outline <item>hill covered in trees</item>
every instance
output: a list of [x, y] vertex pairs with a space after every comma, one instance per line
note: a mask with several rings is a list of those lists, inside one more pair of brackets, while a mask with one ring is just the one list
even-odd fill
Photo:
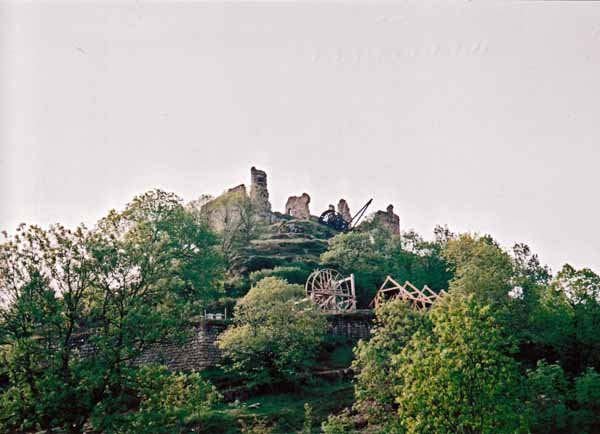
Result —
[[[275, 213], [268, 202], [266, 175], [254, 170], [250, 192], [237, 187], [218, 197], [185, 203], [174, 194], [154, 190], [134, 198], [124, 210], [112, 210], [92, 228], [21, 226], [0, 244], [0, 432], [179, 433], [205, 432], [398, 433], [600, 433], [600, 277], [591, 270], [565, 266], [554, 275], [524, 243], [506, 251], [490, 235], [456, 234], [438, 226], [429, 242], [414, 232], [395, 232], [393, 214], [381, 211], [349, 232], [339, 231], [296, 209]], [[357, 342], [333, 338], [326, 333], [327, 321], [314, 303], [305, 296], [303, 284], [310, 273], [318, 267], [333, 267], [345, 275], [354, 274], [359, 308], [366, 308], [386, 277], [449, 292], [428, 309], [416, 310], [400, 299], [378, 306], [370, 339]], [[140, 356], [155, 344], [184, 344], [189, 337], [189, 324], [208, 312], [229, 309], [232, 321], [217, 343], [224, 356], [220, 367], [199, 372], [171, 372], [158, 363], [139, 364]], [[77, 343], [83, 336], [91, 349], [84, 353]], [[295, 206], [309, 205], [303, 197], [289, 202]]]

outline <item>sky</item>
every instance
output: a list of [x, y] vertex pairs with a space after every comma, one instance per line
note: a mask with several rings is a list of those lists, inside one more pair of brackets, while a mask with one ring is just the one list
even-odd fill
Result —
[[188, 202], [204, 193], [217, 194], [240, 183], [249, 184], [251, 165], [267, 171], [273, 209], [283, 211], [287, 196], [310, 193], [312, 214], [318, 214], [343, 196], [354, 212], [373, 197], [372, 212], [393, 203], [403, 230], [414, 229], [429, 239], [436, 224], [446, 224], [456, 232], [490, 233], [505, 247], [523, 241], [556, 271], [566, 262], [600, 271], [600, 200], [600, 2], [358, 2], [200, 3], [184, 1], [0, 2], [0, 229], [11, 231], [21, 222], [47, 225], [58, 221], [71, 227], [83, 222], [91, 226], [111, 208], [122, 209], [135, 195], [156, 187], [177, 193]]

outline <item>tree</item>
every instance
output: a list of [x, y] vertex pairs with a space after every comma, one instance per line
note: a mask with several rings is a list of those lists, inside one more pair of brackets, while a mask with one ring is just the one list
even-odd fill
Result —
[[567, 401], [569, 392], [567, 380], [561, 367], [557, 364], [548, 365], [544, 360], [538, 362], [536, 369], [527, 371], [528, 381], [529, 400], [532, 410], [532, 429], [536, 432], [544, 433], [553, 432], [559, 432], [563, 430], [567, 427], [569, 420], [569, 410], [567, 406]]
[[600, 431], [600, 374], [590, 367], [584, 373], [575, 380], [575, 397], [579, 408], [574, 415], [574, 425], [577, 430], [582, 433], [596, 433]]
[[237, 303], [234, 313], [234, 325], [226, 330], [219, 338], [218, 346], [223, 350], [225, 357], [231, 361], [230, 369], [249, 380], [251, 385], [263, 385], [275, 382], [295, 382], [300, 374], [306, 370], [313, 362], [326, 329], [326, 319], [311, 301], [303, 299], [304, 293], [302, 286], [289, 284], [284, 280], [268, 276], [259, 282]]
[[600, 338], [597, 332], [600, 322], [600, 276], [588, 269], [578, 270], [567, 264], [561, 270], [553, 281], [540, 293], [540, 303], [531, 320], [531, 339], [535, 342], [548, 348], [551, 355], [559, 358], [564, 369], [572, 375], [579, 375], [589, 367], [600, 368]]
[[57, 225], [46, 231], [36, 227], [21, 227], [15, 236], [0, 246], [0, 291], [5, 302], [0, 319], [3, 339], [2, 356], [8, 368], [9, 386], [2, 397], [19, 396], [18, 400], [2, 399], [7, 406], [1, 411], [6, 417], [5, 425], [50, 428], [58, 425], [79, 433], [96, 407], [101, 406], [107, 419], [123, 411], [127, 398], [126, 377], [130, 375], [131, 363], [144, 351], [158, 342], [182, 338], [186, 320], [219, 293], [223, 271], [221, 258], [215, 247], [218, 240], [206, 227], [193, 219], [175, 195], [156, 190], [137, 197], [120, 213], [112, 210], [92, 232], [81, 227], [73, 232]]
[[521, 401], [521, 379], [517, 364], [511, 356], [517, 350], [514, 341], [495, 319], [489, 307], [480, 305], [472, 295], [452, 294], [438, 303], [431, 312], [433, 327], [432, 333], [418, 330], [409, 343], [402, 351], [397, 365], [400, 384], [396, 389], [398, 406], [399, 424], [409, 433], [504, 433], [527, 432], [528, 428]]
[[4, 304], [0, 312], [0, 327], [3, 337], [1, 354], [9, 379], [9, 386], [2, 394], [2, 404], [8, 406], [1, 409], [1, 424], [25, 429], [38, 424], [45, 428], [51, 426], [59, 415], [64, 415], [70, 425], [79, 425], [78, 417], [83, 399], [77, 387], [80, 378], [74, 349], [72, 345], [74, 334], [82, 324], [85, 305], [84, 299], [92, 288], [92, 261], [87, 251], [90, 235], [83, 226], [71, 231], [59, 225], [52, 226], [46, 231], [38, 227], [21, 225], [12, 239], [7, 239], [0, 247], [0, 290]]
[[396, 256], [397, 261], [401, 263], [405, 263], [408, 270], [406, 280], [410, 280], [414, 284], [420, 287], [427, 286], [436, 290], [448, 289], [449, 282], [453, 276], [448, 263], [442, 255], [443, 250], [448, 240], [454, 236], [448, 229], [437, 226], [434, 230], [435, 241], [426, 241], [414, 231], [404, 232], [401, 238], [401, 245], [403, 254]]
[[556, 277], [555, 288], [564, 294], [563, 300], [568, 302], [574, 335], [573, 344], [569, 357], [577, 373], [582, 372], [589, 367], [600, 369], [600, 336], [597, 331], [600, 326], [600, 276], [589, 269], [585, 268], [578, 270], [566, 264]]
[[419, 329], [431, 329], [426, 313], [411, 309], [404, 300], [395, 300], [385, 303], [377, 308], [374, 326], [371, 331], [371, 339], [367, 341], [359, 341], [354, 350], [355, 360], [352, 366], [357, 373], [355, 391], [356, 401], [355, 408], [371, 422], [377, 425], [385, 425], [396, 419], [394, 410], [397, 406], [395, 400], [395, 387], [400, 384], [400, 379], [397, 375], [398, 369], [398, 356]]
[[535, 317], [539, 311], [541, 296], [550, 282], [552, 274], [549, 268], [542, 265], [537, 254], [532, 253], [531, 249], [526, 244], [518, 243], [513, 246], [512, 254], [513, 270], [511, 281], [512, 288], [509, 292], [509, 302], [508, 307], [510, 311], [507, 317], [508, 327], [517, 332], [517, 336], [520, 341], [521, 349], [524, 356], [529, 356], [535, 365], [537, 353], [541, 350], [533, 343], [535, 331], [532, 326], [536, 321]]
[[509, 255], [499, 247], [497, 243], [489, 236], [481, 236], [466, 234], [461, 234], [458, 238], [448, 241], [442, 253], [454, 271], [454, 277], [450, 283], [450, 291], [460, 291], [467, 295], [472, 294], [483, 304], [490, 304], [497, 307], [505, 304], [509, 301], [508, 294], [512, 287], [513, 264]]

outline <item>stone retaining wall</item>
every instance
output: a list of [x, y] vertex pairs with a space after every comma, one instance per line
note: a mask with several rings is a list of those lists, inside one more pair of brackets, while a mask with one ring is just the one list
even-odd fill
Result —
[[219, 320], [206, 320], [194, 324], [190, 340], [184, 344], [179, 344], [175, 343], [158, 345], [144, 353], [136, 362], [141, 364], [152, 362], [164, 364], [171, 370], [201, 370], [211, 366], [215, 366], [221, 359], [222, 355], [216, 344], [217, 338], [227, 327], [230, 322]]
[[370, 332], [374, 316], [373, 310], [360, 310], [356, 312], [343, 314], [331, 314], [327, 317], [329, 324], [328, 334], [334, 336], [345, 337], [355, 341], [360, 339], [367, 340], [370, 338]]
[[[221, 359], [221, 353], [216, 344], [218, 336], [226, 329], [230, 322], [219, 320], [205, 320], [194, 324], [191, 339], [186, 344], [178, 344], [158, 345], [144, 354], [137, 362], [142, 363], [156, 362], [164, 364], [171, 370], [200, 370], [216, 365]], [[346, 338], [355, 341], [362, 339], [369, 339], [373, 315], [372, 311], [358, 311], [353, 313], [326, 315], [329, 323], [328, 335], [337, 337]]]

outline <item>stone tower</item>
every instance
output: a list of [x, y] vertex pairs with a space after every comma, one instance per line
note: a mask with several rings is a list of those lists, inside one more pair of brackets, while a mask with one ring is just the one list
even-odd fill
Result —
[[400, 219], [398, 215], [394, 213], [393, 207], [390, 203], [385, 211], [377, 211], [374, 217], [374, 221], [380, 226], [388, 230], [395, 235], [400, 235]]
[[342, 198], [338, 203], [337, 207], [338, 213], [340, 213], [346, 222], [350, 223], [352, 220], [352, 218], [349, 207], [345, 199]]
[[257, 214], [265, 217], [269, 217], [271, 213], [271, 204], [269, 201], [269, 195], [267, 187], [267, 175], [265, 171], [251, 167], [251, 178], [250, 197], [255, 207]]

